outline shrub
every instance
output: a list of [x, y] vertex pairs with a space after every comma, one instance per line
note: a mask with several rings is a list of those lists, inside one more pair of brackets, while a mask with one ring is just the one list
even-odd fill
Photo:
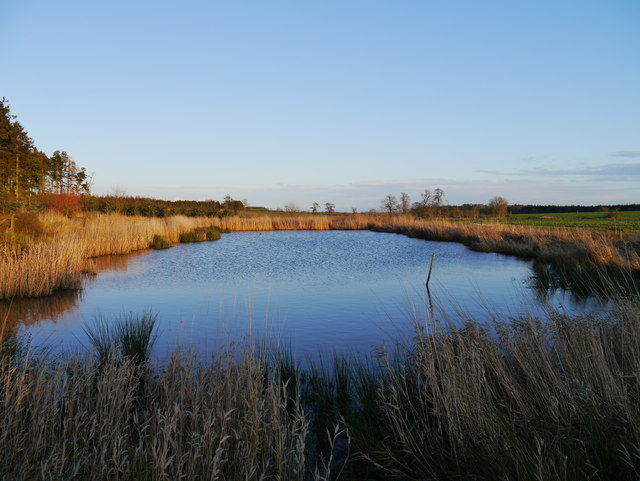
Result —
[[221, 234], [219, 229], [215, 227], [210, 227], [212, 228], [203, 228], [201, 229], [204, 233], [207, 241], [215, 241], [220, 239], [221, 238]]
[[19, 233], [34, 238], [41, 236], [45, 231], [44, 227], [40, 221], [37, 213], [33, 212], [22, 212], [14, 215], [13, 229], [13, 233]]
[[617, 209], [616, 209], [609, 212], [605, 215], [605, 218], [612, 219], [616, 220], [621, 218], [621, 212]]
[[187, 243], [219, 240], [221, 238], [221, 234], [219, 229], [215, 227], [202, 227], [181, 235], [180, 238], [180, 242]]
[[150, 245], [150, 248], [157, 250], [167, 249], [168, 248], [172, 247], [172, 246], [171, 242], [164, 237], [159, 235], [155, 235]]
[[82, 207], [82, 200], [80, 195], [71, 193], [58, 193], [56, 194], [49, 194], [46, 203], [46, 209], [54, 212], [61, 213], [67, 216], [70, 216], [80, 211]]
[[180, 235], [180, 241], [181, 243], [185, 243], [202, 242], [206, 240], [206, 237], [204, 233], [201, 233], [197, 231], [194, 231], [183, 234]]

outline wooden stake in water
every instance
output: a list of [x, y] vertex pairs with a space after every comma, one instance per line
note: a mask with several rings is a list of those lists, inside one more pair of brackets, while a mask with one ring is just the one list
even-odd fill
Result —
[[426, 281], [426, 285], [427, 289], [428, 289], [434, 263], [435, 257], [435, 253], [433, 253], [431, 259], [431, 261], [427, 279]]

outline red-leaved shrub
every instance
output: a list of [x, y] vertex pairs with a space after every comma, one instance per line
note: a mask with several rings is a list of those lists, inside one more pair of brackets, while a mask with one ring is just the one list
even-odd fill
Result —
[[82, 204], [80, 196], [78, 194], [70, 193], [54, 193], [56, 194], [51, 194], [47, 197], [46, 208], [47, 210], [57, 212], [69, 216], [81, 210]]

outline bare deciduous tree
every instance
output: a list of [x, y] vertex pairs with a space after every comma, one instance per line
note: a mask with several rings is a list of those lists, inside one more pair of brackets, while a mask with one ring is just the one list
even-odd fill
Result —
[[439, 188], [436, 188], [433, 192], [431, 201], [432, 205], [436, 207], [440, 207], [443, 203], [444, 197], [445, 194], [443, 190]]
[[402, 192], [400, 196], [400, 209], [401, 209], [403, 213], [408, 213], [410, 209], [410, 197], [406, 192]]
[[423, 207], [427, 207], [430, 205], [431, 201], [432, 194], [430, 190], [429, 189], [425, 189], [425, 191], [421, 194], [422, 198], [420, 202], [421, 206]]
[[391, 194], [388, 194], [383, 200], [381, 204], [383, 210], [387, 211], [388, 213], [392, 213], [396, 211], [398, 205], [397, 200], [395, 196]]

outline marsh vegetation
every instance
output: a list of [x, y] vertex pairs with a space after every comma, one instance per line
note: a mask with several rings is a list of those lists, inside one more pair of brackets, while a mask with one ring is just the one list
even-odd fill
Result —
[[484, 480], [507, 479], [529, 480], [636, 479], [640, 473], [640, 316], [638, 293], [618, 300], [610, 315], [571, 317], [559, 314], [544, 322], [536, 318], [497, 319], [489, 326], [469, 320], [462, 324], [430, 323], [416, 317], [413, 343], [377, 353], [370, 358], [328, 357], [321, 363], [301, 365], [289, 352], [248, 339], [211, 353], [208, 361], [198, 360], [185, 349], [174, 352], [166, 363], [152, 366], [146, 353], [153, 337], [153, 315], [124, 317], [112, 324], [92, 325], [88, 353], [60, 358], [30, 349], [14, 337], [5, 337], [0, 357], [0, 474], [6, 479], [232, 479], [338, 479], [379, 479], [432, 480], [459, 478]]
[[[221, 231], [322, 230], [368, 230], [397, 233], [420, 239], [461, 242], [477, 251], [499, 252], [538, 260], [541, 280], [548, 268], [567, 269], [562, 275], [550, 274], [549, 282], [582, 270], [587, 281], [609, 286], [602, 294], [616, 299], [609, 313], [570, 316], [558, 313], [547, 318], [495, 316], [491, 324], [466, 318], [464, 322], [441, 322], [415, 317], [412, 343], [377, 349], [370, 357], [325, 357], [323, 362], [301, 364], [292, 353], [250, 339], [211, 351], [207, 361], [185, 348], [178, 349], [163, 363], [153, 363], [147, 355], [155, 332], [152, 314], [111, 319], [87, 327], [91, 344], [83, 354], [61, 355], [30, 346], [4, 318], [0, 364], [0, 475], [7, 479], [300, 479], [520, 479], [525, 480], [636, 479], [640, 473], [640, 378], [640, 303], [634, 278], [640, 266], [635, 238], [585, 230], [536, 228], [500, 224], [478, 225], [418, 219], [408, 215], [179, 217], [157, 219], [116, 215], [89, 215], [80, 219], [50, 214], [38, 217], [39, 226], [18, 247], [7, 241], [1, 266], [3, 297], [42, 295], [61, 288], [76, 288], [83, 272], [91, 271], [90, 258], [217, 237]], [[625, 272], [623, 285], [615, 272]]]

